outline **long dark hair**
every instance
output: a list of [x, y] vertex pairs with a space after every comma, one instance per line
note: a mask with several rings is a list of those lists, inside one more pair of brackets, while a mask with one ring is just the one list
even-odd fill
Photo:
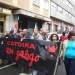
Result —
[[57, 39], [56, 41], [60, 40], [59, 39], [58, 35], [56, 34], [52, 34], [49, 39], [51, 41], [53, 41], [53, 35], [56, 35]]

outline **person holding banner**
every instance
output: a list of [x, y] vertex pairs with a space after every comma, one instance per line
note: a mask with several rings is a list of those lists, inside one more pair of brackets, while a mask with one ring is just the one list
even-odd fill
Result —
[[[56, 34], [52, 34], [49, 39], [51, 40], [49, 41], [58, 42], [59, 42], [59, 36]], [[61, 65], [61, 59], [59, 58], [58, 66], [59, 65]]]
[[[38, 29], [34, 29], [34, 35], [32, 35], [31, 39], [39, 40], [43, 40], [43, 38], [39, 33]], [[37, 75], [38, 73], [38, 71], [37, 70], [33, 70], [33, 75]]]
[[61, 55], [64, 61], [66, 72], [67, 75], [75, 75], [75, 31], [70, 31], [68, 35], [68, 40], [65, 40], [62, 45], [62, 50]]
[[[23, 32], [20, 32], [20, 36], [19, 34], [20, 38], [20, 41], [24, 41], [26, 39], [31, 39], [31, 36], [27, 29], [23, 29]], [[25, 73], [27, 71], [33, 71], [29, 68], [27, 67], [23, 67], [22, 65], [22, 71], [20, 72]]]
[[26, 39], [30, 39], [31, 37], [31, 36], [27, 29], [23, 29], [23, 35], [24, 37], [22, 38]]

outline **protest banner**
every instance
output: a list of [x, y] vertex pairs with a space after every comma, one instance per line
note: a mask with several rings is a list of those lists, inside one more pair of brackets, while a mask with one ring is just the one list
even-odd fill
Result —
[[54, 43], [55, 42], [44, 41], [38, 40], [40, 41], [34, 40], [30, 40], [26, 39], [22, 41], [21, 41], [18, 39], [14, 39], [8, 38], [10, 39], [6, 39], [5, 44], [4, 42], [6, 56], [8, 59], [8, 60], [16, 62], [20, 64], [24, 67], [32, 68], [33, 69], [38, 71], [47, 73], [51, 75], [53, 75], [55, 68], [57, 60], [57, 59], [59, 52], [60, 42]]

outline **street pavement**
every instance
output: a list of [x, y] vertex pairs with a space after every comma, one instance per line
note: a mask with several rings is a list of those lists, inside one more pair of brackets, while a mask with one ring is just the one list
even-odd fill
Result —
[[62, 60], [61, 65], [60, 64], [57, 70], [57, 74], [55, 75], [66, 75], [65, 67], [63, 62]]
[[[31, 74], [24, 74], [19, 72], [21, 72], [21, 68], [18, 67], [18, 68], [14, 66], [6, 67], [8, 68], [1, 69], [2, 66], [0, 66], [0, 75], [33, 75]], [[57, 70], [57, 74], [55, 75], [66, 75], [65, 68], [63, 62], [62, 63], [58, 68]]]

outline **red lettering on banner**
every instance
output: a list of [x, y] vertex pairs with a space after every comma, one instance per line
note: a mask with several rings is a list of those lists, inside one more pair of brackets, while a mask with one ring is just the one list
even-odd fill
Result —
[[14, 46], [14, 42], [10, 42], [12, 43], [10, 44]]
[[21, 47], [22, 46], [21, 42], [18, 42], [18, 46]]
[[38, 55], [35, 56], [32, 52], [30, 55], [28, 50], [27, 49], [24, 53], [23, 49], [22, 51], [18, 50], [16, 53], [17, 56], [16, 56], [15, 60], [18, 61], [20, 57], [26, 60], [30, 60], [29, 66], [32, 66], [33, 62], [38, 62], [40, 58], [40, 56]]
[[14, 46], [18, 45], [17, 44], [17, 42], [14, 42]]
[[7, 54], [14, 54], [14, 52], [13, 48], [11, 48], [7, 47], [6, 50]]
[[19, 42], [7, 41], [7, 45], [10, 46], [15, 46], [27, 48], [35, 49], [35, 45], [30, 43], [27, 43]]
[[24, 43], [23, 42], [22, 47], [24, 47]]
[[27, 43], [25, 43], [25, 47], [28, 48], [29, 46], [29, 44]]
[[10, 41], [7, 41], [7, 45], [10, 45]]

